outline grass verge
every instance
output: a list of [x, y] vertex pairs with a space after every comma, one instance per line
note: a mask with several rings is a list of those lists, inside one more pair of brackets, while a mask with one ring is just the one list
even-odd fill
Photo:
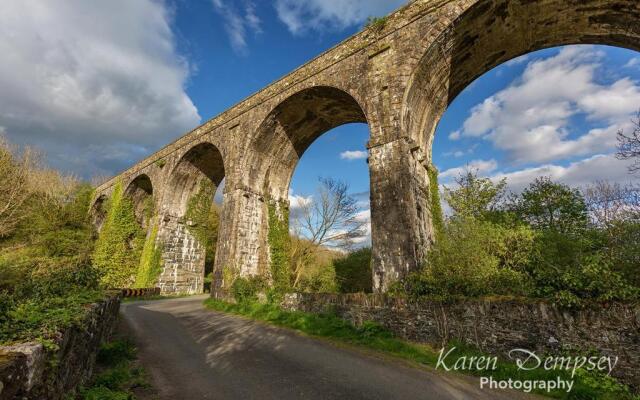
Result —
[[[285, 311], [276, 305], [247, 302], [233, 304], [210, 298], [204, 301], [205, 306], [211, 309], [244, 316], [301, 332], [313, 336], [361, 347], [404, 359], [422, 365], [435, 367], [438, 360], [438, 351], [429, 346], [413, 343], [396, 338], [391, 332], [372, 322], [366, 322], [360, 327], [354, 326], [333, 314], [314, 314], [296, 311]], [[610, 377], [599, 374], [595, 374], [579, 369], [573, 380], [575, 384], [570, 392], [556, 390], [549, 392], [545, 390], [534, 390], [533, 393], [561, 399], [570, 399], [639, 400], [640, 396], [634, 396], [627, 387]], [[555, 380], [559, 377], [565, 380], [571, 380], [570, 373], [539, 369], [527, 371], [518, 369], [514, 363], [499, 358], [496, 370], [488, 371], [475, 369], [465, 370], [465, 373], [477, 376], [491, 376], [495, 380], [520, 380], [543, 381]], [[456, 348], [446, 359], [455, 360], [461, 357], [470, 357], [488, 356], [476, 349], [459, 343], [450, 343], [446, 349]]]
[[126, 303], [141, 301], [150, 301], [170, 299], [174, 299], [187, 297], [194, 296], [191, 294], [177, 294], [175, 295], [154, 295], [150, 296], [132, 297], [123, 298], [121, 302]]
[[80, 288], [69, 294], [14, 299], [6, 296], [6, 307], [0, 307], [4, 311], [0, 317], [0, 345], [7, 345], [35, 340], [39, 341], [46, 345], [52, 345], [50, 339], [59, 332], [71, 326], [81, 324], [87, 316], [87, 305], [104, 299], [105, 295], [104, 291]]
[[136, 398], [135, 391], [150, 389], [143, 367], [137, 366], [137, 349], [129, 339], [117, 339], [102, 346], [97, 356], [96, 371], [88, 386], [80, 389], [77, 399], [82, 400], [131, 400]]

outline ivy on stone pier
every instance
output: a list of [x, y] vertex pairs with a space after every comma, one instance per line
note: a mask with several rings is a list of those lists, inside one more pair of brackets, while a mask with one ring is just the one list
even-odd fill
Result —
[[287, 205], [284, 202], [271, 200], [267, 202], [268, 206], [268, 220], [269, 224], [268, 235], [268, 241], [270, 252], [270, 267], [273, 284], [273, 288], [280, 292], [285, 292], [290, 288], [291, 284], [290, 279], [289, 256], [290, 243], [289, 226], [289, 213]]
[[146, 239], [142, 249], [140, 261], [136, 276], [134, 287], [139, 288], [146, 288], [155, 287], [155, 286], [162, 271], [162, 248], [156, 243], [158, 232], [158, 223], [156, 221], [152, 227], [150, 233]]
[[134, 203], [124, 195], [122, 183], [119, 179], [115, 185], [111, 196], [106, 205], [106, 219], [96, 242], [92, 258], [94, 265], [102, 274], [102, 282], [105, 286], [115, 288], [129, 287], [133, 284], [145, 239], [145, 233], [136, 220]]
[[427, 168], [427, 170], [429, 181], [429, 200], [430, 204], [429, 205], [432, 219], [432, 223], [435, 233], [436, 239], [442, 231], [444, 226], [443, 213], [440, 200], [438, 180], [438, 171], [435, 166], [430, 164]]

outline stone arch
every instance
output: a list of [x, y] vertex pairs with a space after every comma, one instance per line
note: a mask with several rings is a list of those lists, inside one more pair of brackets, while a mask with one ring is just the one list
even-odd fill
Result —
[[192, 147], [184, 154], [171, 173], [166, 191], [164, 206], [172, 216], [180, 218], [184, 216], [187, 210], [189, 200], [199, 189], [201, 184], [208, 181], [212, 183], [215, 191], [225, 177], [225, 168], [222, 154], [216, 146], [208, 142], [203, 142]]
[[329, 86], [314, 86], [297, 92], [278, 104], [261, 123], [251, 144], [253, 156], [249, 158], [249, 186], [277, 200], [286, 200], [291, 178], [298, 162], [305, 151], [316, 139], [329, 130], [348, 123], [368, 123], [364, 109], [352, 95], [343, 90]]
[[435, 128], [445, 110], [458, 94], [475, 79], [496, 66], [521, 55], [541, 49], [570, 44], [602, 44], [640, 50], [640, 3], [635, 0], [606, 1], [594, 0], [575, 1], [557, 0], [530, 1], [526, 0], [482, 0], [473, 3], [444, 30], [424, 53], [407, 86], [402, 111], [402, 126], [405, 133], [431, 157], [431, 147]]
[[126, 197], [130, 198], [133, 203], [136, 219], [141, 226], [146, 230], [150, 212], [153, 212], [153, 185], [149, 176], [145, 174], [141, 174], [132, 180], [127, 187], [124, 193]]
[[89, 215], [91, 223], [95, 228], [98, 233], [100, 231], [106, 219], [107, 215], [107, 211], [105, 208], [108, 198], [106, 195], [102, 194], [94, 201], [91, 207]]
[[[202, 142], [190, 148], [180, 159], [170, 174], [164, 193], [159, 230], [159, 240], [162, 245], [163, 270], [159, 279], [159, 285], [163, 293], [202, 293], [204, 284], [206, 254], [206, 240], [202, 237], [208, 233], [203, 228], [209, 210], [207, 204], [213, 205], [215, 191], [225, 177], [225, 167], [222, 154], [216, 146], [208, 142]], [[193, 210], [189, 210], [192, 200], [196, 202]], [[196, 214], [190, 213], [197, 209]], [[203, 217], [202, 212], [207, 212]]]

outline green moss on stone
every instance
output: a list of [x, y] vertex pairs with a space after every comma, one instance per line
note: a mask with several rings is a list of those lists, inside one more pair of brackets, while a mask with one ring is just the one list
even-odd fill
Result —
[[158, 232], [158, 223], [156, 222], [153, 226], [149, 235], [146, 239], [141, 255], [140, 262], [137, 273], [134, 287], [139, 288], [147, 288], [154, 287], [162, 270], [162, 248], [156, 244]]
[[365, 23], [365, 28], [369, 28], [377, 32], [379, 32], [384, 29], [388, 20], [388, 16], [378, 17], [370, 17], [372, 16], [368, 17]]
[[206, 247], [211, 239], [207, 228], [209, 216], [212, 207], [213, 199], [215, 192], [215, 188], [212, 182], [207, 179], [203, 179], [200, 183], [199, 190], [189, 200], [187, 206], [187, 210], [184, 217], [187, 223], [187, 228], [201, 246]]
[[268, 235], [268, 240], [270, 251], [270, 267], [274, 290], [283, 292], [291, 288], [289, 261], [290, 238], [289, 233], [289, 216], [288, 209], [283, 202], [268, 201], [269, 226]]
[[92, 258], [94, 266], [102, 273], [102, 283], [108, 287], [115, 288], [128, 287], [133, 283], [136, 273], [145, 239], [145, 233], [136, 220], [133, 201], [124, 196], [122, 183], [119, 179], [115, 184], [113, 192], [106, 205], [106, 219], [97, 240]]
[[438, 170], [432, 165], [427, 168], [429, 180], [430, 208], [432, 219], [432, 224], [435, 230], [436, 238], [439, 236], [443, 229], [444, 224], [443, 215], [439, 193], [438, 176]]
[[225, 290], [230, 290], [232, 287], [235, 281], [238, 276], [238, 272], [237, 269], [230, 266], [224, 266], [222, 269], [222, 283], [221, 287]]

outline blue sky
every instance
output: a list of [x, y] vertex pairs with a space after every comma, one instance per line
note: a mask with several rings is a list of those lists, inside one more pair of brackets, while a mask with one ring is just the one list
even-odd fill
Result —
[[517, 191], [537, 176], [546, 175], [574, 186], [581, 186], [598, 179], [607, 179], [624, 183], [636, 179], [627, 173], [626, 163], [615, 159], [616, 132], [620, 129], [630, 129], [630, 119], [640, 107], [640, 53], [615, 47], [582, 45], [561, 47], [534, 52], [501, 65], [485, 74], [468, 86], [450, 105], [437, 128], [433, 151], [434, 162], [439, 168], [442, 183], [450, 182], [461, 169], [472, 168], [487, 176], [506, 177], [512, 190]]
[[[405, 3], [399, 0], [164, 0], [114, 0], [104, 2], [53, 0], [45, 2], [0, 2], [0, 52], [4, 55], [0, 68], [0, 131], [15, 143], [39, 146], [46, 154], [51, 165], [87, 178], [93, 175], [113, 175], [209, 119], [361, 29], [367, 16], [381, 16]], [[582, 185], [595, 179], [631, 180], [622, 163], [613, 158], [616, 130], [627, 127], [633, 111], [640, 107], [640, 55], [633, 51], [600, 46], [577, 46], [536, 52], [497, 67], [471, 84], [452, 103], [437, 128], [433, 159], [446, 185], [464, 168], [477, 168], [482, 175], [508, 178], [512, 190], [518, 190], [535, 176], [546, 175], [573, 185]], [[367, 209], [368, 176], [364, 143], [369, 138], [366, 124], [338, 127], [319, 138], [303, 156], [292, 181], [292, 203], [312, 195], [320, 175], [346, 180], [363, 201], [363, 212]]]

